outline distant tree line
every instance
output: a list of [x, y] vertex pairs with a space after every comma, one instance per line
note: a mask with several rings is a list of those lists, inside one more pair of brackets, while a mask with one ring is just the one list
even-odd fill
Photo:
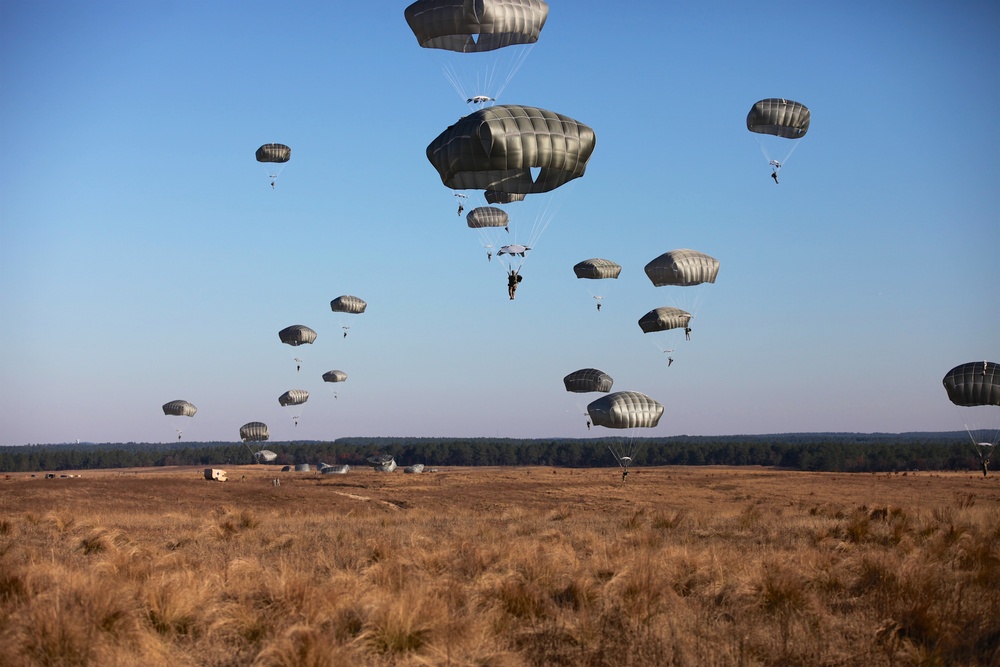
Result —
[[[770, 466], [797, 470], [843, 472], [886, 472], [912, 470], [978, 470], [979, 462], [967, 434], [960, 432], [890, 434], [819, 433], [731, 436], [682, 436], [641, 439], [636, 466], [690, 465]], [[419, 463], [434, 466], [513, 466], [608, 467], [617, 465], [607, 447], [614, 439], [551, 439], [350, 437], [331, 441], [268, 442], [266, 448], [278, 453], [277, 464], [317, 463], [366, 465], [366, 458], [376, 453], [391, 453], [400, 465]], [[126, 443], [31, 445], [0, 447], [0, 472], [35, 472], [65, 470], [192, 465], [214, 466], [253, 463], [251, 451], [240, 442], [177, 442], [173, 443]]]

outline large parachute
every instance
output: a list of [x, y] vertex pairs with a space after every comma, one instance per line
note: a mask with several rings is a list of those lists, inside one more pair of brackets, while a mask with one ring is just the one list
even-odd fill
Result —
[[601, 392], [605, 393], [610, 392], [613, 382], [612, 377], [603, 371], [593, 368], [585, 368], [573, 372], [564, 377], [564, 384], [567, 392], [580, 393], [597, 392]]
[[665, 253], [650, 261], [644, 268], [646, 274], [654, 286], [692, 286], [704, 283], [714, 283], [719, 272], [719, 261], [708, 255], [701, 252], [689, 249], [677, 249]]
[[968, 432], [981, 463], [984, 477], [987, 473], [991, 457], [1000, 441], [1000, 365], [995, 362], [981, 361], [962, 364], [949, 371], [942, 380], [949, 399], [955, 406]]
[[181, 416], [192, 417], [197, 413], [197, 408], [191, 403], [185, 400], [174, 400], [163, 405], [162, 408], [164, 415]]
[[624, 391], [606, 395], [594, 401], [587, 406], [587, 411], [594, 425], [614, 429], [627, 429], [630, 433], [614, 439], [609, 447], [623, 471], [623, 483], [627, 476], [629, 468], [634, 461], [639, 448], [639, 442], [635, 435], [639, 428], [655, 428], [664, 412], [663, 404], [640, 392]]
[[281, 342], [293, 346], [299, 346], [305, 344], [312, 344], [316, 339], [317, 335], [315, 331], [308, 327], [303, 325], [293, 325], [281, 330], [278, 334]]
[[545, 23], [548, 13], [548, 5], [541, 0], [418, 0], [404, 10], [404, 15], [420, 46], [430, 48], [466, 53], [489, 51], [513, 45], [535, 43]]
[[262, 422], [250, 422], [243, 425], [240, 429], [240, 437], [243, 442], [263, 442], [269, 440], [269, 433], [268, 426]]
[[788, 139], [799, 139], [805, 136], [809, 128], [811, 117], [811, 111], [803, 104], [782, 98], [768, 98], [755, 102], [746, 118], [747, 129], [755, 134], [759, 147], [772, 168], [772, 178], [778, 183], [778, 172], [799, 143], [794, 141], [789, 147], [783, 140]]
[[309, 397], [309, 392], [305, 390], [295, 389], [284, 392], [278, 399], [280, 406], [299, 405], [305, 403]]
[[652, 310], [641, 317], [638, 322], [640, 327], [644, 333], [658, 332], [687, 327], [692, 316], [687, 312], [677, 308], [671, 307], [660, 307]]
[[[547, 192], [583, 175], [596, 143], [596, 136], [591, 128], [567, 116], [534, 107], [514, 105], [498, 105], [469, 114], [440, 134], [426, 149], [427, 156], [446, 186], [453, 189], [468, 189], [518, 194], [530, 194]], [[533, 178], [531, 169], [539, 169], [537, 178]]]

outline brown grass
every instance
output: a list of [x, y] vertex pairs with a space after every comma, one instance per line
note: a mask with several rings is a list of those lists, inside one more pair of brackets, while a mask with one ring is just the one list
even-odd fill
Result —
[[614, 470], [450, 469], [421, 475], [379, 474], [364, 469], [333, 479], [305, 473], [281, 473], [282, 486], [272, 486], [273, 468], [234, 468], [227, 483], [207, 482], [196, 469], [84, 472], [82, 478], [10, 477], [0, 491], [0, 665], [336, 666], [341, 665], [614, 666], [693, 665], [1000, 665], [1000, 481], [968, 474], [850, 475], [719, 468], [636, 469], [624, 487]]

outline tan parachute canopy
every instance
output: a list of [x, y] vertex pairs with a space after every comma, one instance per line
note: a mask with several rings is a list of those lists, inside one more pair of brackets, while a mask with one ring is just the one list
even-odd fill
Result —
[[240, 438], [245, 442], [260, 442], [269, 440], [269, 433], [267, 425], [261, 422], [250, 422], [240, 427]]
[[576, 277], [580, 279], [616, 279], [619, 277], [622, 267], [618, 264], [610, 260], [597, 258], [592, 258], [577, 263], [573, 268]]
[[286, 145], [275, 143], [269, 143], [261, 146], [257, 149], [255, 154], [257, 162], [284, 163], [289, 162], [291, 149]]
[[797, 102], [780, 98], [767, 98], [755, 103], [748, 114], [746, 121], [748, 130], [752, 132], [771, 135], [791, 139], [797, 139], [803, 137], [809, 128], [811, 114], [806, 106]]
[[518, 44], [532, 44], [536, 42], [547, 18], [548, 6], [543, 0], [418, 0], [404, 10], [404, 15], [419, 44], [423, 47], [466, 53], [484, 52]]
[[316, 339], [317, 335], [315, 331], [308, 327], [303, 325], [293, 325], [281, 330], [278, 335], [281, 342], [293, 346], [297, 346], [305, 344], [312, 344]]
[[[539, 108], [514, 105], [497, 105], [471, 113], [441, 133], [426, 149], [427, 156], [446, 186], [453, 189], [470, 189], [522, 194], [547, 192], [583, 175], [596, 143], [596, 136], [591, 128], [569, 117]], [[532, 177], [532, 168], [539, 169], [537, 178]]]
[[175, 400], [167, 403], [162, 406], [162, 409], [165, 415], [182, 416], [192, 417], [197, 413], [197, 408], [192, 404], [185, 400]]
[[606, 393], [610, 391], [613, 383], [611, 376], [604, 372], [593, 368], [585, 368], [573, 372], [564, 377], [564, 383], [566, 391], [576, 393], [601, 392]]
[[651, 428], [657, 426], [664, 410], [663, 405], [643, 393], [632, 391], [623, 391], [604, 396], [594, 401], [587, 406], [588, 413], [594, 425], [610, 428], [621, 429], [644, 427]]
[[284, 392], [278, 399], [280, 406], [297, 405], [305, 403], [309, 397], [309, 392], [305, 390], [294, 389]]
[[640, 318], [639, 325], [644, 333], [649, 333], [663, 331], [678, 328], [684, 328], [688, 326], [691, 316], [688, 312], [677, 308], [669, 307], [660, 307], [650, 311]]
[[691, 286], [703, 283], [714, 283], [717, 277], [719, 269], [719, 261], [708, 255], [691, 249], [676, 249], [663, 254], [648, 263], [644, 270], [654, 286]]
[[337, 312], [342, 312], [354, 314], [359, 314], [364, 313], [367, 306], [365, 301], [355, 296], [347, 295], [342, 295], [331, 301], [330, 306], [332, 311]]

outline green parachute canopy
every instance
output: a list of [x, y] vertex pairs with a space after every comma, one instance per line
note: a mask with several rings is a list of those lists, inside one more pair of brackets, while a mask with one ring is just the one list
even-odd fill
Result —
[[[596, 145], [596, 136], [591, 128], [569, 117], [539, 108], [514, 105], [497, 105], [471, 113], [444, 131], [427, 147], [426, 154], [446, 186], [458, 190], [469, 189], [519, 194], [528, 194], [548, 192], [574, 179], [584, 175], [587, 163]], [[532, 169], [538, 169], [538, 176], [533, 178]]]
[[468, 213], [466, 217], [468, 227], [476, 229], [494, 227], [507, 227], [509, 223], [509, 217], [507, 213], [501, 209], [494, 207], [477, 207]]
[[577, 263], [573, 268], [575, 274], [578, 279], [616, 279], [619, 277], [622, 267], [618, 264], [610, 260], [597, 258], [592, 258]]
[[691, 316], [688, 312], [674, 307], [660, 307], [650, 311], [640, 318], [638, 323], [644, 333], [649, 333], [669, 330], [679, 328], [686, 328], [690, 322]]
[[192, 404], [185, 400], [174, 400], [163, 405], [162, 408], [164, 415], [181, 416], [193, 417], [197, 413], [197, 408]]
[[308, 327], [303, 325], [293, 325], [281, 330], [278, 335], [281, 342], [293, 346], [297, 346], [305, 344], [312, 344], [316, 339], [317, 335], [315, 331]]
[[1000, 406], [1000, 365], [994, 362], [982, 361], [962, 364], [949, 371], [943, 379], [943, 384], [952, 403], [964, 407], [987, 406]]
[[272, 143], [261, 145], [256, 151], [255, 155], [257, 162], [268, 163], [285, 163], [289, 161], [291, 149], [284, 144]]
[[332, 312], [341, 312], [353, 314], [359, 314], [364, 313], [367, 306], [366, 302], [358, 297], [349, 295], [342, 295], [331, 301], [330, 305]]
[[261, 422], [250, 422], [240, 427], [240, 438], [245, 442], [262, 442], [269, 440], [269, 433], [267, 425]]
[[573, 372], [564, 377], [564, 384], [567, 392], [580, 393], [599, 392], [606, 393], [610, 391], [613, 383], [611, 376], [604, 372], [593, 368], [585, 368]]
[[754, 103], [746, 119], [747, 129], [752, 132], [790, 139], [797, 139], [805, 136], [809, 128], [811, 114], [809, 109], [801, 103], [781, 98], [767, 98]]
[[347, 380], [348, 376], [343, 370], [332, 370], [323, 374], [322, 378], [324, 382], [332, 383], [343, 382]]
[[548, 6], [543, 0], [418, 0], [404, 10], [405, 18], [421, 47], [468, 53], [484, 52], [519, 44], [533, 44], [537, 41], [548, 14]]
[[714, 283], [717, 277], [719, 269], [719, 261], [708, 255], [691, 249], [676, 249], [663, 254], [649, 262], [644, 269], [646, 274], [654, 286], [690, 286], [706, 283]]
[[284, 392], [278, 399], [280, 406], [297, 405], [305, 403], [309, 397], [309, 392], [305, 390], [294, 389]]

